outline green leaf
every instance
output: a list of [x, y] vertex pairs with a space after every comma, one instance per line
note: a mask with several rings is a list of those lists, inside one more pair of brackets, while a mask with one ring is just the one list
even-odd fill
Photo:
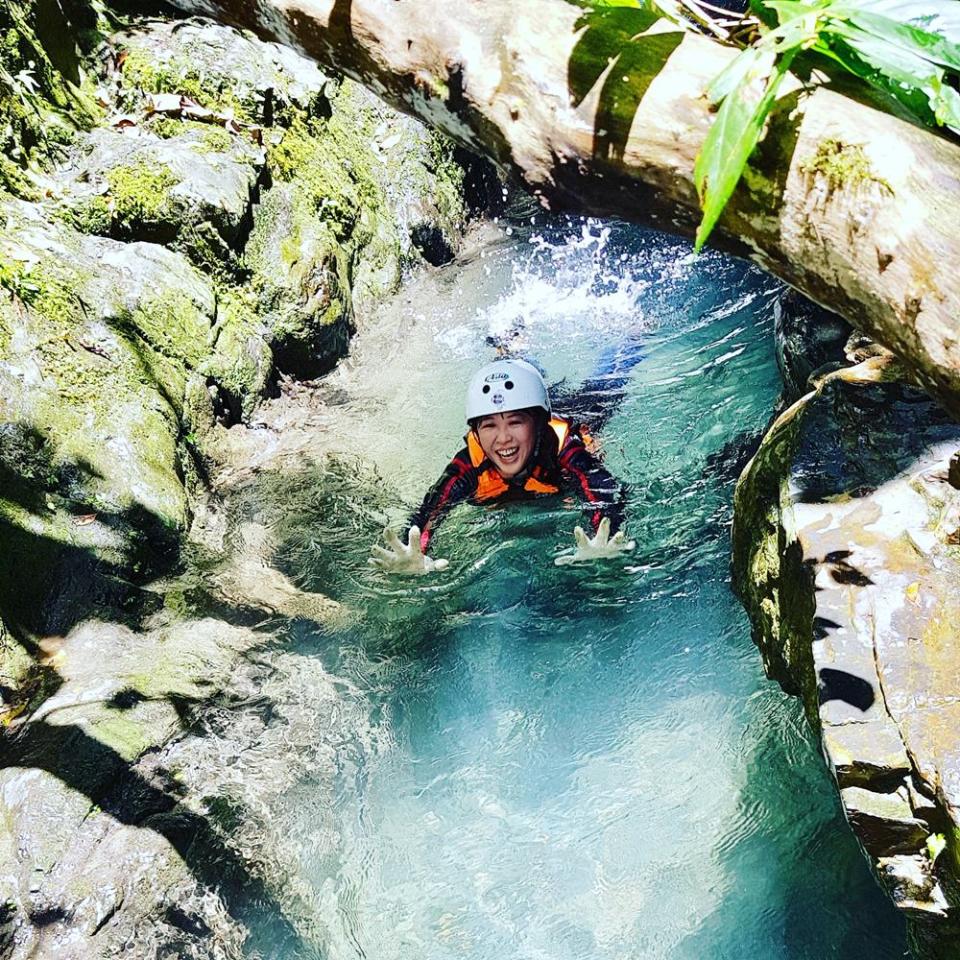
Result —
[[[946, 82], [943, 69], [915, 52], [871, 35], [849, 24], [832, 28], [829, 41], [831, 47], [840, 48], [842, 40], [871, 70], [856, 70], [856, 64], [847, 57], [846, 62], [853, 66], [856, 73], [878, 88], [886, 90], [929, 123], [947, 125], [955, 129], [960, 128], [960, 98]], [[925, 99], [929, 114], [921, 106], [918, 112], [918, 99]]]
[[783, 24], [794, 18], [810, 14], [819, 14], [827, 5], [823, 1], [815, 3], [807, 3], [800, 0], [766, 0], [765, 6], [774, 11], [777, 15], [780, 23]]
[[947, 5], [927, 2], [923, 4], [869, 0], [853, 1], [849, 21], [869, 33], [922, 57], [955, 71], [960, 71], [960, 3], [950, 0], [950, 9], [938, 13], [936, 9]]
[[748, 0], [748, 10], [762, 23], [771, 27], [776, 25], [777, 21], [777, 17], [775, 13], [770, 10], [765, 0]]
[[[769, 113], [775, 101], [777, 90], [797, 50], [791, 50], [774, 65], [768, 56], [757, 61], [755, 71], [747, 72], [739, 85], [725, 98], [709, 131], [695, 165], [694, 178], [701, 200], [703, 215], [695, 239], [695, 252], [701, 250], [741, 177], [750, 156], [759, 140]], [[759, 99], [754, 98], [757, 83], [763, 84], [763, 92]]]
[[707, 91], [707, 97], [714, 104], [720, 103], [736, 88], [749, 81], [750, 77], [770, 76], [775, 60], [775, 53], [759, 46], [745, 48], [712, 82]]

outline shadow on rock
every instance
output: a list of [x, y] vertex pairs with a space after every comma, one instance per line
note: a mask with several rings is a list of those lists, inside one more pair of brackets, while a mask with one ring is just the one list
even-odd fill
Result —
[[[234, 920], [268, 933], [271, 941], [280, 951], [301, 949], [301, 939], [264, 883], [252, 874], [247, 863], [225, 843], [207, 818], [180, 803], [183, 791], [175, 781], [161, 774], [149, 779], [132, 769], [127, 760], [74, 724], [57, 725], [44, 719], [27, 724], [4, 750], [4, 766], [47, 771], [118, 822], [155, 831], [173, 847], [200, 884], [218, 893]], [[32, 925], [45, 926], [71, 919], [71, 913], [59, 905], [44, 905], [29, 914]], [[200, 927], [194, 935], [205, 936], [201, 922], [184, 914], [184, 924]], [[119, 695], [112, 702], [134, 704]], [[175, 704], [179, 714], [189, 702]]]

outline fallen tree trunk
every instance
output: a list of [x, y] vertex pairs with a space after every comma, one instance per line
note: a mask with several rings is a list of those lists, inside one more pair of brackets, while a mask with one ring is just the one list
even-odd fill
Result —
[[[386, 99], [517, 174], [545, 205], [625, 218], [691, 236], [700, 217], [692, 167], [713, 117], [703, 91], [736, 52], [704, 37], [680, 32], [663, 21], [651, 25], [641, 11], [624, 7], [590, 11], [560, 0], [321, 0], [173, 0], [185, 12], [208, 15], [290, 45], [327, 66], [355, 78]], [[887, 345], [954, 416], [960, 418], [960, 234], [960, 146], [822, 84], [806, 86], [798, 80], [784, 86], [767, 133], [713, 235], [713, 244], [757, 263]]]

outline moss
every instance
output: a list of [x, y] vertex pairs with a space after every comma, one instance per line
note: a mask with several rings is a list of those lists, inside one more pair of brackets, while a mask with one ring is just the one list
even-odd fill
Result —
[[332, 226], [338, 240], [345, 241], [357, 230], [356, 243], [363, 243], [371, 234], [369, 219], [365, 224], [358, 215], [361, 210], [376, 211], [386, 203], [383, 191], [369, 167], [372, 118], [350, 111], [336, 110], [330, 120], [302, 117], [295, 119], [278, 144], [269, 149], [268, 161], [275, 176], [281, 181], [296, 183], [318, 214]]
[[[92, 78], [81, 69], [81, 52], [76, 42], [79, 35], [74, 22], [67, 19], [60, 5], [29, 0], [7, 0], [0, 8], [0, 185], [17, 196], [35, 200], [37, 192], [28, 171], [32, 165], [47, 162], [78, 129], [89, 129], [103, 114], [91, 94]], [[84, 24], [83, 35], [96, 41], [98, 20], [91, 4], [79, 2], [72, 11]]]
[[893, 190], [889, 183], [875, 173], [872, 166], [861, 145], [844, 143], [836, 138], [826, 138], [819, 143], [816, 153], [800, 165], [800, 171], [810, 177], [822, 176], [826, 182], [828, 190], [831, 194], [839, 189], [847, 188], [854, 189], [865, 184], [875, 183], [892, 196]]
[[200, 372], [214, 380], [226, 394], [238, 416], [248, 418], [265, 389], [272, 370], [272, 355], [263, 336], [264, 325], [259, 310], [259, 298], [252, 288], [229, 287], [221, 289], [218, 299], [217, 338], [213, 355], [202, 364]]
[[91, 726], [92, 735], [103, 744], [112, 749], [126, 761], [132, 763], [145, 751], [154, 745], [154, 739], [145, 725], [118, 712], [112, 713], [97, 720]]
[[179, 94], [190, 98], [203, 107], [219, 112], [232, 111], [235, 118], [242, 123], [253, 123], [255, 119], [244, 103], [239, 98], [234, 88], [222, 82], [217, 84], [212, 77], [200, 75], [193, 64], [173, 61], [164, 62], [140, 50], [127, 50], [122, 69], [124, 86], [138, 88], [147, 94]]
[[169, 190], [179, 182], [170, 170], [163, 167], [155, 168], [140, 162], [130, 166], [119, 166], [109, 170], [107, 174], [114, 219], [125, 226], [160, 221], [169, 209]]
[[[28, 651], [22, 646], [6, 628], [2, 620], [0, 620], [0, 682], [9, 690], [18, 691], [34, 670], [34, 662]], [[25, 704], [20, 701], [9, 705], [5, 712], [0, 712], [0, 726], [4, 725], [15, 716], [15, 712], [21, 712]]]
[[465, 174], [463, 168], [455, 159], [455, 146], [452, 141], [441, 135], [431, 132], [428, 140], [431, 178], [429, 194], [434, 201], [441, 216], [448, 225], [460, 225], [463, 218], [464, 204], [463, 195]]
[[788, 503], [787, 485], [802, 420], [802, 408], [798, 406], [788, 410], [777, 419], [763, 440], [754, 458], [741, 475], [734, 493], [732, 585], [750, 616], [754, 641], [760, 649], [768, 676], [778, 681], [786, 692], [800, 695], [815, 729], [817, 724], [815, 704], [811, 718], [811, 680], [815, 690], [810, 647], [813, 587], [803, 563], [802, 550], [789, 530], [783, 504]]
[[128, 165], [117, 166], [106, 173], [108, 192], [88, 199], [77, 205], [63, 211], [62, 218], [81, 232], [99, 235], [118, 235], [122, 237], [154, 232], [175, 220], [175, 204], [171, 201], [170, 190], [181, 181], [167, 168], [162, 166], [151, 166], [142, 161]]
[[39, 292], [39, 286], [31, 277], [31, 271], [21, 262], [9, 262], [0, 260], [0, 286], [23, 302], [29, 304], [33, 302]]
[[190, 297], [176, 289], [166, 289], [163, 293], [145, 299], [124, 318], [137, 329], [151, 347], [164, 357], [182, 362], [195, 368], [209, 352], [209, 329], [196, 305]]
[[239, 256], [226, 242], [215, 226], [207, 220], [200, 223], [189, 222], [182, 224], [175, 240], [168, 244], [170, 248], [185, 255], [206, 276], [219, 284], [235, 284], [245, 281], [246, 274]]
[[97, 235], [109, 235], [113, 222], [113, 207], [111, 201], [106, 196], [96, 196], [75, 207], [64, 207], [57, 211], [60, 217], [71, 226], [82, 232]]
[[[177, 415], [185, 384], [184, 362], [202, 357], [206, 341], [196, 333], [201, 322], [196, 306], [177, 290], [145, 303], [138, 310], [115, 323], [120, 337], [112, 343], [105, 357], [89, 349], [86, 315], [76, 293], [89, 281], [79, 271], [36, 265], [31, 272], [30, 328], [36, 338], [34, 352], [49, 390], [36, 394], [31, 404], [31, 417], [65, 462], [90, 462], [96, 475], [103, 479], [90, 487], [94, 501], [100, 489], [108, 496], [107, 504], [112, 511], [134, 505], [116, 503], [116, 491], [123, 489], [127, 481], [117, 482], [127, 470], [137, 470], [143, 489], [151, 492], [151, 502], [145, 505], [163, 522], [179, 525], [184, 521], [185, 505], [176, 472], [178, 423]], [[117, 435], [119, 416], [128, 447], [126, 454], [97, 443], [97, 438]], [[155, 393], [158, 403], [140, 403], [146, 390]]]
[[164, 116], [154, 116], [144, 126], [161, 139], [170, 139], [180, 135], [188, 126], [189, 122]]
[[232, 135], [222, 128], [213, 126], [207, 126], [203, 133], [198, 150], [202, 153], [226, 153], [232, 148]]
[[191, 120], [176, 119], [164, 116], [154, 116], [145, 125], [146, 129], [162, 139], [172, 139], [189, 132], [194, 132], [199, 135], [199, 141], [193, 149], [202, 154], [223, 153], [231, 149], [233, 137], [227, 130], [218, 125]]
[[315, 212], [336, 225], [338, 237], [343, 239], [351, 232], [360, 199], [355, 177], [348, 164], [322, 141], [321, 121], [312, 121], [299, 118], [284, 135], [280, 142], [269, 150], [268, 160], [275, 177], [284, 182], [296, 182], [308, 197]]
[[5, 302], [6, 298], [0, 295], [0, 361], [6, 358], [12, 343], [13, 333], [13, 320], [11, 315], [12, 303], [12, 296], [8, 302]]

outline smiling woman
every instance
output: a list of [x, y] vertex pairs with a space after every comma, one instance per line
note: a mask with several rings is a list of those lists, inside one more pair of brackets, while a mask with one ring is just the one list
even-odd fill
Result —
[[559, 564], [613, 557], [632, 550], [635, 545], [621, 530], [624, 497], [621, 485], [609, 474], [591, 450], [592, 441], [585, 427], [571, 420], [551, 416], [551, 402], [543, 377], [534, 365], [521, 359], [502, 359], [482, 367], [471, 380], [467, 390], [466, 415], [470, 430], [465, 439], [466, 446], [453, 458], [410, 521], [407, 546], [398, 548], [389, 529], [384, 534], [390, 549], [374, 546], [372, 563], [389, 573], [426, 573], [443, 567], [423, 556], [435, 528], [454, 506], [465, 501], [476, 503], [517, 501], [568, 492], [585, 502], [593, 538], [578, 526], [575, 531], [576, 552], [557, 558]]
[[481, 418], [473, 430], [484, 453], [493, 463], [502, 476], [507, 480], [521, 473], [534, 450], [539, 433], [539, 422], [531, 410], [519, 410], [508, 413], [492, 414]]

